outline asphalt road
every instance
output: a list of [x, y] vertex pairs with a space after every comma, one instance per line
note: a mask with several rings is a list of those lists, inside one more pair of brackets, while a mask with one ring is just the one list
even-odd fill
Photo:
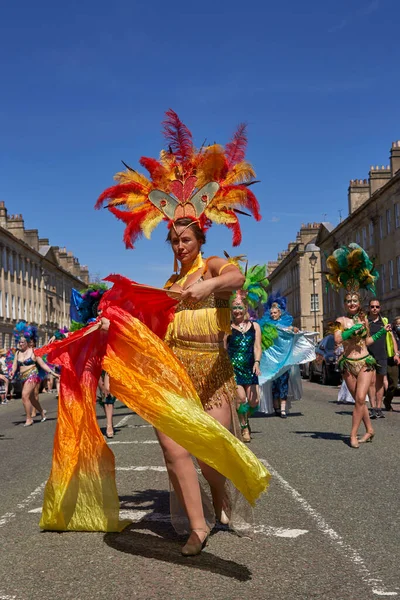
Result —
[[[117, 479], [122, 514], [134, 522], [120, 534], [41, 532], [38, 525], [45, 482], [50, 469], [52, 445], [57, 412], [55, 395], [41, 395], [41, 400], [48, 411], [48, 420], [25, 429], [21, 400], [0, 407], [0, 600], [172, 599], [177, 600], [307, 599], [352, 600], [400, 596], [400, 537], [399, 450], [400, 412], [387, 414], [386, 418], [374, 422], [376, 436], [373, 442], [353, 451], [348, 444], [351, 408], [336, 404], [337, 389], [306, 382], [303, 400], [295, 403], [287, 420], [256, 415], [252, 420], [253, 440], [250, 447], [269, 467], [273, 476], [269, 491], [260, 499], [255, 510], [256, 533], [253, 539], [241, 538], [226, 530], [216, 529], [206, 549], [199, 557], [185, 558], [180, 555], [181, 540], [175, 536], [168, 519], [168, 484], [161, 453], [152, 428], [118, 402], [115, 411], [116, 436], [111, 441], [117, 464]], [[99, 411], [99, 424], [103, 429], [106, 422]], [[394, 407], [400, 408], [399, 397]]]

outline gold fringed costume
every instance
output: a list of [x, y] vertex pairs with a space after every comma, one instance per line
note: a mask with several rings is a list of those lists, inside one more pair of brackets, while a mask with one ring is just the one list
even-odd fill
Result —
[[[233, 368], [223, 342], [217, 340], [218, 334], [230, 332], [230, 313], [229, 300], [216, 297], [213, 293], [204, 300], [196, 303], [181, 300], [176, 307], [174, 319], [169, 325], [165, 340], [187, 371], [200, 398], [203, 406], [207, 410], [220, 406], [225, 402], [232, 403], [236, 396], [236, 387]], [[191, 269], [184, 277], [172, 276], [164, 287], [168, 288], [175, 284], [183, 286], [188, 276], [201, 268], [200, 282], [207, 271], [210, 258], [205, 261], [199, 253]], [[207, 341], [195, 341], [193, 337], [205, 337]]]
[[170, 346], [176, 356], [184, 366], [199, 396], [205, 411], [215, 407], [220, 407], [225, 402], [232, 402], [236, 394], [236, 384], [234, 378], [233, 368], [226, 351], [222, 344], [216, 343], [207, 343], [177, 340]]

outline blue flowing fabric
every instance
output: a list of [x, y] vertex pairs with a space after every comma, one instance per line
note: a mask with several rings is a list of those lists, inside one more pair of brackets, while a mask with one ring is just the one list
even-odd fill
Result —
[[261, 374], [259, 381], [261, 385], [267, 381], [275, 379], [290, 369], [292, 366], [311, 361], [315, 359], [315, 352], [314, 343], [312, 337], [302, 332], [295, 333], [289, 328], [293, 320], [290, 314], [283, 313], [280, 319], [275, 321], [268, 315], [264, 315], [258, 322], [261, 326], [268, 324], [276, 327], [279, 334], [272, 346], [262, 352], [260, 367]]

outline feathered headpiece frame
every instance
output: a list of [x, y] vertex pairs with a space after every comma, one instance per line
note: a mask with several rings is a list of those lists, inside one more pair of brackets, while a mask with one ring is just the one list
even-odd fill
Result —
[[25, 337], [28, 341], [32, 341], [36, 342], [37, 338], [37, 327], [33, 325], [28, 324], [26, 320], [20, 320], [16, 325], [13, 332], [16, 343], [18, 343], [21, 337]]
[[369, 257], [367, 253], [362, 247], [355, 243], [351, 243], [347, 246], [343, 246], [337, 249], [327, 258], [326, 263], [328, 271], [326, 275], [328, 283], [337, 291], [342, 287], [349, 293], [358, 293], [360, 289], [365, 289], [376, 295], [375, 283], [379, 276], [378, 272], [375, 268], [373, 262]]
[[71, 326], [70, 330], [73, 331], [80, 329], [96, 319], [98, 306], [103, 294], [108, 290], [108, 286], [105, 284], [96, 284], [90, 284], [86, 290], [80, 292], [76, 289], [72, 289], [71, 297], [70, 310]]
[[206, 231], [212, 223], [226, 225], [233, 232], [233, 246], [239, 245], [242, 238], [238, 215], [251, 213], [258, 222], [261, 218], [258, 201], [249, 187], [256, 182], [252, 165], [245, 160], [247, 141], [246, 124], [239, 125], [231, 141], [224, 147], [215, 143], [209, 146], [202, 145], [199, 150], [195, 148], [190, 131], [173, 110], [168, 110], [163, 125], [163, 133], [167, 143], [168, 150], [162, 150], [159, 159], [142, 157], [139, 162], [149, 173], [149, 178], [123, 163], [128, 170], [116, 174], [115, 178], [118, 184], [105, 190], [99, 197], [95, 206], [98, 210], [107, 201], [106, 208], [126, 224], [124, 235], [124, 241], [127, 248], [133, 248], [136, 241], [142, 234], [149, 239], [153, 230], [163, 220], [167, 221], [170, 228], [178, 218], [188, 217], [197, 222], [202, 230]]

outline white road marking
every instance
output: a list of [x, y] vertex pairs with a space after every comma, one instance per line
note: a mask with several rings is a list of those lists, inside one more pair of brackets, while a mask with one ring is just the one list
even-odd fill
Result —
[[156, 440], [150, 440], [140, 441], [134, 440], [136, 441], [114, 441], [108, 442], [108, 445], [112, 445], [121, 444], [125, 445], [128, 444], [158, 444], [158, 441]]
[[148, 424], [137, 424], [133, 425], [128, 425], [128, 428], [153, 428], [153, 426]]
[[149, 471], [166, 472], [166, 469], [167, 470], [165, 466], [130, 466], [126, 467], [116, 467], [115, 471]]
[[[161, 522], [170, 523], [171, 518], [169, 514], [155, 513], [144, 510], [124, 509], [120, 509], [120, 519], [129, 519], [135, 522]], [[255, 533], [270, 536], [285, 538], [296, 538], [309, 532], [308, 530], [298, 529], [291, 529], [261, 525], [255, 527]], [[42, 506], [28, 511], [29, 513], [36, 514], [40, 514], [42, 511]], [[222, 526], [217, 526], [216, 528], [226, 529]]]
[[[39, 494], [41, 494], [45, 486], [46, 481], [39, 486], [24, 500], [18, 504], [16, 508], [22, 510], [26, 508]], [[10, 512], [3, 515], [0, 519], [0, 527], [4, 527], [7, 524], [14, 518], [16, 517], [17, 511], [15, 512]]]
[[334, 530], [316, 510], [302, 497], [300, 493], [289, 484], [266, 460], [259, 459], [267, 468], [271, 474], [282, 486], [301, 506], [304, 510], [315, 522], [318, 530], [328, 537], [332, 541], [334, 542], [344, 555], [346, 559], [352, 562], [360, 573], [363, 581], [370, 587], [375, 595], [382, 596], [398, 596], [397, 592], [387, 590], [383, 583], [382, 579], [373, 576], [366, 565], [364, 560], [358, 551], [345, 542], [344, 538]]
[[118, 428], [124, 426], [127, 421], [133, 416], [135, 415], [132, 413], [122, 418], [118, 423], [114, 425], [114, 428]]

